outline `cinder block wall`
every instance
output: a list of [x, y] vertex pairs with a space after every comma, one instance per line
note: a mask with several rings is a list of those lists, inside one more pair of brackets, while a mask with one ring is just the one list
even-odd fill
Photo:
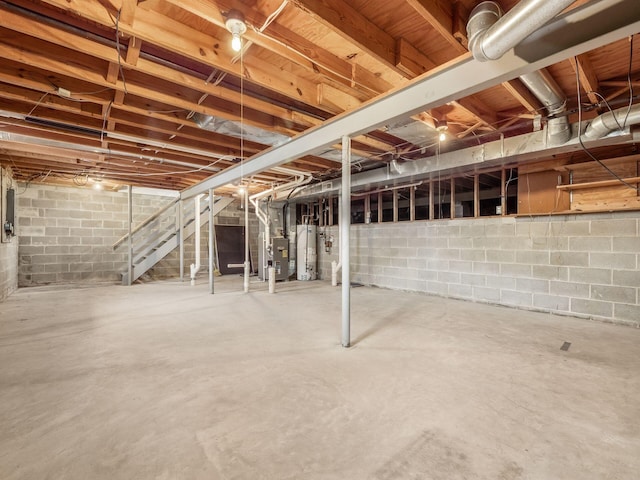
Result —
[[[542, 217], [515, 217], [358, 225], [351, 226], [351, 266], [353, 282], [395, 289], [410, 290], [475, 301], [624, 323], [640, 326], [640, 212], [621, 212], [617, 213], [569, 215]], [[338, 258], [339, 239], [337, 227], [327, 227], [324, 234], [335, 236], [330, 255], [325, 253], [323, 243], [318, 243], [319, 271], [323, 279], [331, 279], [331, 261]]]
[[[27, 188], [22, 184], [18, 198], [18, 246], [19, 263], [18, 286], [30, 286], [54, 283], [103, 282], [120, 283], [120, 274], [126, 270], [126, 245], [114, 250], [111, 246], [127, 232], [127, 193], [102, 191], [92, 189], [41, 185], [31, 185]], [[171, 201], [171, 197], [134, 194], [133, 199], [133, 213], [134, 227]], [[179, 255], [177, 249], [142, 277], [148, 279], [169, 278], [179, 276]], [[234, 202], [216, 217], [216, 223], [243, 224], [244, 214]], [[185, 272], [188, 277], [189, 265], [195, 261], [195, 246], [193, 236], [185, 241]], [[201, 258], [206, 270], [208, 255], [208, 225], [202, 225]], [[250, 218], [256, 217], [250, 211]], [[185, 209], [190, 207], [185, 201]]]
[[[176, 249], [168, 255], [142, 277], [148, 279], [174, 278], [179, 276], [179, 249]], [[214, 218], [214, 225], [244, 225], [244, 210], [240, 200], [235, 200]], [[249, 212], [250, 252], [253, 268], [257, 271], [258, 245], [259, 240], [258, 235], [259, 230], [257, 217], [252, 206], [250, 205]], [[203, 272], [208, 270], [208, 223], [201, 226], [201, 260]], [[185, 244], [185, 276], [189, 277], [189, 265], [195, 261], [195, 246], [193, 238], [189, 238]], [[185, 202], [185, 209], [189, 208], [193, 209], [193, 202]]]
[[6, 192], [8, 188], [15, 187], [10, 171], [2, 168], [2, 184], [0, 190], [2, 211], [0, 213], [0, 302], [18, 288], [18, 238], [5, 235], [2, 223], [3, 224], [6, 217]]

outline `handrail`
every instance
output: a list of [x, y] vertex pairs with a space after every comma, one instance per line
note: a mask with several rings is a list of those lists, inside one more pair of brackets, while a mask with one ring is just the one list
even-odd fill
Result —
[[[180, 198], [178, 197], [147, 218], [140, 224], [131, 231], [131, 235], [136, 233], [157, 218], [163, 213], [180, 201]], [[119, 239], [112, 245], [112, 249], [116, 249], [119, 245], [128, 239], [129, 234], [127, 233]]]

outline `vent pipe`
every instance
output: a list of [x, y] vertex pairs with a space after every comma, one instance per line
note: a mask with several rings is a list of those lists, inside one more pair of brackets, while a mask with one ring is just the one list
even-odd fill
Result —
[[640, 123], [640, 103], [630, 107], [624, 107], [601, 115], [592, 120], [587, 127], [583, 135], [586, 139], [591, 140], [599, 139], [604, 137], [615, 130], [622, 130], [628, 126]]
[[[492, 1], [485, 1], [477, 5], [471, 13], [467, 26], [469, 49], [477, 61], [497, 60], [509, 50], [547, 23], [567, 7], [575, 0], [522, 0], [505, 15], [498, 4]], [[546, 70], [541, 70], [521, 76], [520, 79], [545, 106], [552, 117], [548, 122], [547, 140], [549, 145], [558, 145], [567, 142], [571, 136], [570, 124], [565, 114], [566, 108], [566, 98], [562, 90]]]
[[500, 58], [509, 50], [514, 47], [531, 34], [543, 26], [575, 1], [573, 0], [522, 0], [504, 16], [501, 7], [494, 1], [485, 1], [477, 5], [471, 13], [467, 26], [469, 48], [475, 59], [482, 61], [495, 60]]
[[564, 93], [553, 78], [546, 69], [542, 69], [521, 76], [520, 79], [523, 83], [543, 104], [546, 108], [549, 116], [553, 117], [548, 120], [547, 127], [547, 140], [549, 145], [553, 146], [565, 143], [571, 138], [571, 129], [566, 111], [566, 98]]

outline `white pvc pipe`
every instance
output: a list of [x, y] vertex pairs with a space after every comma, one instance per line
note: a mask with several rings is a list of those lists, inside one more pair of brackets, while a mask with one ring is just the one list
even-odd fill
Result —
[[351, 161], [351, 139], [347, 136], [342, 136], [342, 182], [340, 210], [340, 250], [342, 261], [342, 346], [346, 348], [350, 346], [350, 254], [349, 250], [350, 238], [350, 232], [351, 204], [350, 200], [351, 182], [350, 159]]
[[268, 270], [268, 260], [271, 250], [271, 243], [269, 215], [264, 213], [260, 207], [260, 200], [265, 197], [273, 195], [277, 192], [298, 187], [307, 183], [312, 179], [312, 175], [281, 167], [277, 167], [275, 170], [284, 173], [295, 175], [296, 179], [290, 182], [280, 185], [268, 190], [250, 196], [249, 199], [254, 208], [257, 218], [263, 225], [265, 230], [262, 244], [264, 264], [263, 265], [263, 271]]
[[208, 253], [209, 275], [209, 288], [210, 294], [214, 294], [214, 263], [213, 259], [214, 253], [214, 229], [213, 225], [214, 221], [214, 189], [209, 189], [209, 227], [208, 231], [209, 243]]
[[249, 245], [249, 216], [248, 212], [249, 204], [249, 198], [248, 187], [244, 194], [244, 203], [245, 213], [244, 217], [245, 229], [245, 249], [244, 272], [244, 292], [247, 293], [249, 292], [249, 282], [250, 268]]
[[275, 268], [273, 267], [269, 267], [268, 270], [268, 275], [269, 279], [268, 283], [269, 293], [271, 294], [275, 293], [276, 282], [275, 277]]
[[194, 198], [195, 220], [195, 264], [191, 264], [190, 271], [191, 285], [195, 285], [195, 279], [197, 274], [201, 267], [201, 260], [200, 249], [201, 239], [200, 230], [201, 226], [200, 217], [200, 195], [198, 195]]
[[180, 278], [180, 282], [184, 281], [184, 237], [183, 239], [184, 231], [184, 223], [183, 206], [183, 202], [181, 199], [178, 204], [178, 213], [179, 251], [179, 258]]

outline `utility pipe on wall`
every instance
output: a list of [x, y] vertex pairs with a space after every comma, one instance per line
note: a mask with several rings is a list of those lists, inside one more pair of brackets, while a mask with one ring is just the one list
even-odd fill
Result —
[[[264, 260], [266, 263], [268, 257], [271, 253], [270, 222], [268, 213], [263, 212], [260, 206], [260, 202], [263, 198], [274, 195], [278, 192], [294, 189], [310, 182], [312, 178], [310, 174], [280, 167], [273, 170], [294, 175], [296, 176], [295, 180], [275, 187], [266, 191], [260, 192], [249, 197], [250, 202], [254, 207], [255, 212], [258, 219], [264, 226]], [[268, 264], [263, 265], [264, 270], [268, 272]]]
[[342, 262], [342, 346], [346, 348], [350, 346], [350, 255], [349, 248], [350, 240], [351, 198], [350, 194], [351, 188], [350, 168], [351, 154], [351, 139], [347, 136], [342, 136], [342, 182], [340, 212], [340, 250]]
[[200, 230], [201, 226], [200, 215], [200, 200], [201, 196], [197, 195], [194, 199], [195, 221], [194, 226], [195, 224], [195, 264], [190, 264], [190, 273], [191, 285], [195, 285], [195, 279], [197, 274], [201, 267], [201, 256], [200, 252], [201, 238], [201, 234]]

